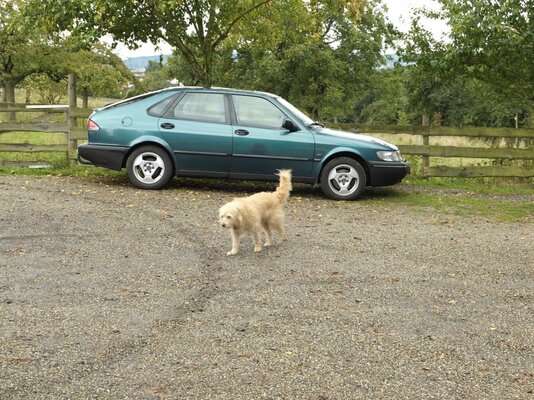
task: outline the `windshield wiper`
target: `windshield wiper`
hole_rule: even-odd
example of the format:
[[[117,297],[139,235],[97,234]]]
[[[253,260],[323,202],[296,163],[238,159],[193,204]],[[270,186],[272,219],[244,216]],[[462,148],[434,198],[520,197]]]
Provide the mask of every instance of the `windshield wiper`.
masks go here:
[[[319,127],[323,128],[326,127],[322,124],[318,122],[314,122],[310,124],[309,123],[308,127]]]

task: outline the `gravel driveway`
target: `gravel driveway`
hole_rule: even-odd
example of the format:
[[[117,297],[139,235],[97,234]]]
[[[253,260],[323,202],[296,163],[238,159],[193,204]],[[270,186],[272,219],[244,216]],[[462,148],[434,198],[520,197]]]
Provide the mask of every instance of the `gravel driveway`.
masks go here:
[[[0,176],[0,399],[446,399],[530,399],[534,397],[534,331],[533,300],[534,224],[492,223],[478,218],[466,219],[387,203],[378,192],[372,201],[336,202],[326,200],[309,187],[297,188],[287,206],[289,241],[254,255],[251,240],[243,241],[238,256],[228,258],[230,235],[215,224],[218,208],[235,195],[243,195],[248,186],[216,184],[209,189],[176,178],[166,191],[136,191],[125,182],[101,182],[62,177]]]

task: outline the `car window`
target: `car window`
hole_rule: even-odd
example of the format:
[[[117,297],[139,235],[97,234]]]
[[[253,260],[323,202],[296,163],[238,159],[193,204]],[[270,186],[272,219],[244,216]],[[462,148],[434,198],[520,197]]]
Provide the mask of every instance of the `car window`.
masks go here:
[[[186,93],[184,96],[175,107],[173,113],[173,117],[176,118],[194,120],[215,123],[225,123],[226,119],[224,96],[223,94],[209,93]]]
[[[253,126],[258,126],[278,129],[282,126],[285,116],[277,107],[267,100],[261,97],[238,95],[234,95],[233,98],[237,121],[238,125]]]
[[[177,93],[175,90],[169,91],[165,89],[162,90],[151,92],[140,95],[135,96],[122,100],[112,103],[106,105],[100,108],[100,110],[115,108],[128,105],[139,101],[148,99],[151,97],[156,96],[164,92],[168,92],[171,94]]]
[[[148,109],[148,114],[152,115],[153,116],[162,116],[163,114],[170,104],[176,97],[177,96],[173,95],[159,102],[152,106]]]

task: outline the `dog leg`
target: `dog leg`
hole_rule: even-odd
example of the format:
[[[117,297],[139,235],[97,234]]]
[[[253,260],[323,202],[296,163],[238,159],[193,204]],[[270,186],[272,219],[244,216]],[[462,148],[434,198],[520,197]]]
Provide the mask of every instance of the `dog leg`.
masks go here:
[[[256,229],[253,234],[254,238],[254,252],[261,252],[262,248],[262,243],[261,239],[262,239],[261,235],[262,231],[260,229]]]
[[[239,243],[241,236],[240,231],[239,233],[236,229],[232,229],[231,231],[232,239],[232,247],[231,251],[227,252],[227,255],[230,256],[236,255],[238,251]]]
[[[287,238],[287,233],[284,225],[281,225],[279,228],[279,233],[277,243],[279,244],[284,242]]]
[[[285,217],[281,216],[272,221],[272,226],[273,230],[275,230],[277,234],[276,243],[279,244],[285,241],[287,236],[287,235],[285,227]]]
[[[266,237],[266,241],[264,245],[265,246],[267,247],[272,245],[273,241],[272,240],[272,232],[270,228],[271,227],[267,225],[265,226],[264,226],[267,238]]]

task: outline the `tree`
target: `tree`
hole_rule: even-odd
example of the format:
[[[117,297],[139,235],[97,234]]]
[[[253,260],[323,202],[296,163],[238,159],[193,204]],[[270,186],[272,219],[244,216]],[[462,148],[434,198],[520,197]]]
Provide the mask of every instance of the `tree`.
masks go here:
[[[422,112],[435,111],[431,97],[438,91],[457,84],[473,86],[482,81],[485,90],[492,89],[492,97],[504,100],[513,111],[510,120],[516,115],[532,110],[534,99],[534,63],[532,63],[532,52],[534,48],[534,7],[531,0],[439,0],[442,9],[438,12],[431,12],[422,9],[415,20],[402,52],[403,60],[412,63],[413,75],[419,82],[412,82],[417,105]],[[446,40],[439,41],[432,37],[419,23],[421,16],[448,21],[450,32]]]
[[[407,125],[412,123],[412,116],[407,112],[407,108],[408,97],[404,79],[406,71],[401,65],[394,68],[384,68],[377,71],[376,76],[360,94],[356,99],[351,117],[356,122],[374,124],[397,125]]]
[[[41,44],[37,30],[31,25],[25,24],[23,12],[24,6],[24,2],[20,0],[0,0],[0,79],[3,89],[2,101],[15,102],[15,85],[20,82],[28,76],[39,71],[39,67],[36,62],[36,58],[46,55],[46,48]]]
[[[131,85],[138,85],[137,80],[131,71],[126,67],[121,59],[106,46],[98,43],[93,45],[90,49],[84,49],[68,54],[65,60],[63,69],[66,73],[62,79],[66,79],[68,73],[74,73],[78,76],[77,85],[78,91],[83,99],[83,108],[88,106],[88,96],[122,97],[126,89]]]
[[[212,84],[214,60],[220,47],[247,15],[260,8],[267,6],[272,0],[235,0],[231,1],[195,0],[170,1],[166,0],[149,0],[141,2],[132,0],[51,0],[44,2],[40,0],[29,0],[32,4],[34,16],[43,18],[49,30],[59,32],[66,30],[76,36],[97,39],[106,34],[111,34],[114,39],[135,48],[139,42],[151,41],[156,43],[162,40],[172,46],[190,65],[191,71],[198,83],[208,87]]]
[[[162,61],[159,62],[150,60],[145,70],[145,75],[143,80],[141,84],[143,91],[152,91],[159,90],[165,88],[169,86],[169,74],[168,69],[163,65]]]
[[[89,94],[97,95],[112,91],[119,92],[122,86],[135,79],[119,58],[103,45],[91,43],[80,37],[59,35],[51,36],[46,34],[44,29],[31,6],[30,1],[18,0],[0,0],[0,79],[3,89],[3,101],[15,102],[15,86],[24,82],[35,89],[43,91],[42,100],[57,101],[61,96],[62,87],[69,73],[76,73],[79,77],[79,89],[84,98]]]
[[[501,90],[519,99],[528,100],[533,100],[532,94],[534,87],[534,64],[532,60],[532,52],[534,48],[534,5],[531,0],[506,0],[492,1],[482,0],[460,1],[442,0],[443,17],[448,20],[451,27],[451,34],[452,46],[456,49],[457,65],[462,65],[472,76],[485,81],[492,82]]]
[[[374,78],[376,67],[384,61],[381,53],[392,32],[392,26],[386,22],[380,0],[186,0],[169,2],[165,0],[129,1],[50,0],[46,1],[28,0],[32,2],[35,16],[44,18],[46,27],[55,32],[67,31],[76,37],[95,39],[109,33],[116,39],[134,48],[139,42],[163,40],[175,47],[175,55],[169,62],[169,70],[184,84],[221,85],[266,90],[277,93],[293,101],[318,119],[339,120],[351,112],[354,96]]]
[[[216,65],[215,78],[224,85],[270,91],[281,95],[304,109],[314,118],[324,120],[342,120],[351,110],[354,96],[370,82],[383,59],[381,52],[392,32],[391,25],[387,24],[377,1],[347,0],[315,0],[311,1],[293,0],[274,0],[268,8],[264,8],[252,14],[230,38],[220,53],[222,57]]]

